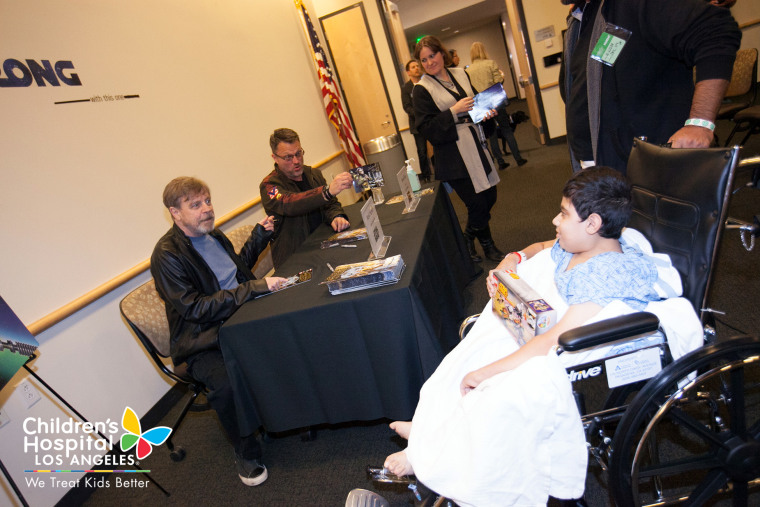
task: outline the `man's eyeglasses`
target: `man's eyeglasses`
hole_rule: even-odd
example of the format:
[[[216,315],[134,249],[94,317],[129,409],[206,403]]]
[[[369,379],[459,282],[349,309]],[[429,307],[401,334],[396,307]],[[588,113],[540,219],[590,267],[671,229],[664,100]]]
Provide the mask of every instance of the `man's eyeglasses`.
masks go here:
[[[306,150],[302,149],[297,150],[294,154],[290,154],[283,156],[280,155],[275,153],[274,155],[279,158],[287,162],[291,162],[296,158],[302,158],[304,155],[305,151]]]

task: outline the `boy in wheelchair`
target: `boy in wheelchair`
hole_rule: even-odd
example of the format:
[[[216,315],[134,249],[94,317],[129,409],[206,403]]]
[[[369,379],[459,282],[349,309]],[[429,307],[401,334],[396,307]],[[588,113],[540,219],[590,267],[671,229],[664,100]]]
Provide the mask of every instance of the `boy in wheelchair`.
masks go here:
[[[545,504],[550,496],[562,499],[575,499],[583,496],[587,461],[586,440],[565,367],[586,361],[569,353],[556,355],[559,334],[594,320],[651,308],[650,303],[680,292],[680,278],[665,256],[657,257],[633,243],[644,239],[633,232],[620,239],[631,212],[631,189],[624,177],[612,169],[597,166],[575,174],[565,185],[559,214],[553,220],[558,235],[555,240],[533,244],[519,252],[510,253],[495,270],[517,271],[562,317],[547,333],[539,334],[520,348],[488,305],[470,333],[444,360],[420,391],[420,399],[412,422],[393,422],[390,427],[409,441],[406,450],[389,455],[383,466],[394,475],[414,474],[422,484],[461,505]],[[667,307],[661,312],[669,318],[676,316],[681,334],[687,337],[685,350],[701,344],[701,325],[691,305],[684,299],[680,305]],[[493,296],[495,285],[493,270],[487,280],[489,295]]]

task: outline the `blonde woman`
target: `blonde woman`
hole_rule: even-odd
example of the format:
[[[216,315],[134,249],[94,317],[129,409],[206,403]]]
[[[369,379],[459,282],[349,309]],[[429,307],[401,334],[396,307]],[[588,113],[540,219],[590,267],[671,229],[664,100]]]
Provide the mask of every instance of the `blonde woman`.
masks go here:
[[[503,83],[504,75],[495,62],[488,57],[485,47],[481,42],[474,42],[471,47],[470,52],[472,64],[466,70],[470,77],[473,87],[481,91],[497,83]],[[503,158],[498,143],[498,137],[501,136],[509,146],[512,154],[519,167],[528,162],[522,157],[511,127],[509,122],[509,118],[505,104],[497,109],[498,114],[496,118],[498,128],[489,139],[493,155],[502,170],[510,165]]]

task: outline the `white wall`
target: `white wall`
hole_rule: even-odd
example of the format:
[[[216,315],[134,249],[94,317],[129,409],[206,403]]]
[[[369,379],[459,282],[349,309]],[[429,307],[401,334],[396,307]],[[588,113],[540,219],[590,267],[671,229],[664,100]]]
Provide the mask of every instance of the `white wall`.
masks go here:
[[[515,98],[516,94],[509,57],[506,47],[500,20],[496,19],[472,29],[463,31],[441,40],[448,49],[456,49],[460,60],[459,68],[464,68],[471,64],[470,49],[472,43],[478,41],[483,43],[490,59],[494,60],[505,75],[504,87],[509,98]]]
[[[0,105],[7,125],[0,140],[0,175],[3,251],[0,273],[0,294],[28,325],[148,258],[156,241],[171,224],[160,200],[164,184],[177,175],[195,175],[209,183],[218,217],[258,196],[258,183],[272,167],[267,138],[274,128],[288,126],[300,132],[308,164],[317,162],[341,149],[323,110],[307,44],[293,3],[229,0],[223,4],[174,0],[135,0],[123,2],[31,0],[24,2],[1,0],[0,39],[4,59],[71,61],[83,86],[36,86],[0,89]],[[146,273],[39,335],[40,356],[34,363],[35,370],[91,421],[120,420],[126,404],[142,415],[169,389],[119,316],[118,303],[125,294],[149,278]],[[24,468],[36,468],[33,456],[23,452],[23,420],[30,417],[67,420],[69,416],[47,398],[27,410],[14,386],[25,377],[19,373],[0,395],[0,407],[12,420],[0,429],[0,456],[33,506],[53,505],[67,489],[24,487]],[[137,93],[134,99],[54,105],[58,101]],[[0,505],[16,502],[9,488],[2,482]],[[256,208],[234,224],[257,221],[264,213]]]

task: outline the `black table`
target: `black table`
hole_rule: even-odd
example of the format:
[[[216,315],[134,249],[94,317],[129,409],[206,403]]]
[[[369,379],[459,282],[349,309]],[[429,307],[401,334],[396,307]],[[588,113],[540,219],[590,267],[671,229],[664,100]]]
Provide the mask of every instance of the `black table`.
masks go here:
[[[330,274],[327,262],[334,266],[367,260],[370,253],[369,240],[356,242],[357,248],[320,248],[320,242],[333,232],[328,226],[320,226],[278,270],[279,275],[288,276],[309,268],[313,268],[313,278],[310,282],[246,303],[220,329],[220,343],[234,388],[237,406],[257,410],[266,430],[276,432],[320,424],[384,418],[410,420],[418,400],[419,389],[444,357],[458,342],[458,326],[464,315],[463,287],[474,277],[476,269],[470,260],[453,208],[443,187],[435,183],[434,194],[423,196],[415,213],[402,215],[403,203],[377,207],[384,234],[393,237],[386,256],[401,254],[407,266],[398,284],[333,296],[321,282]],[[360,202],[345,208],[353,228],[361,227]]]

